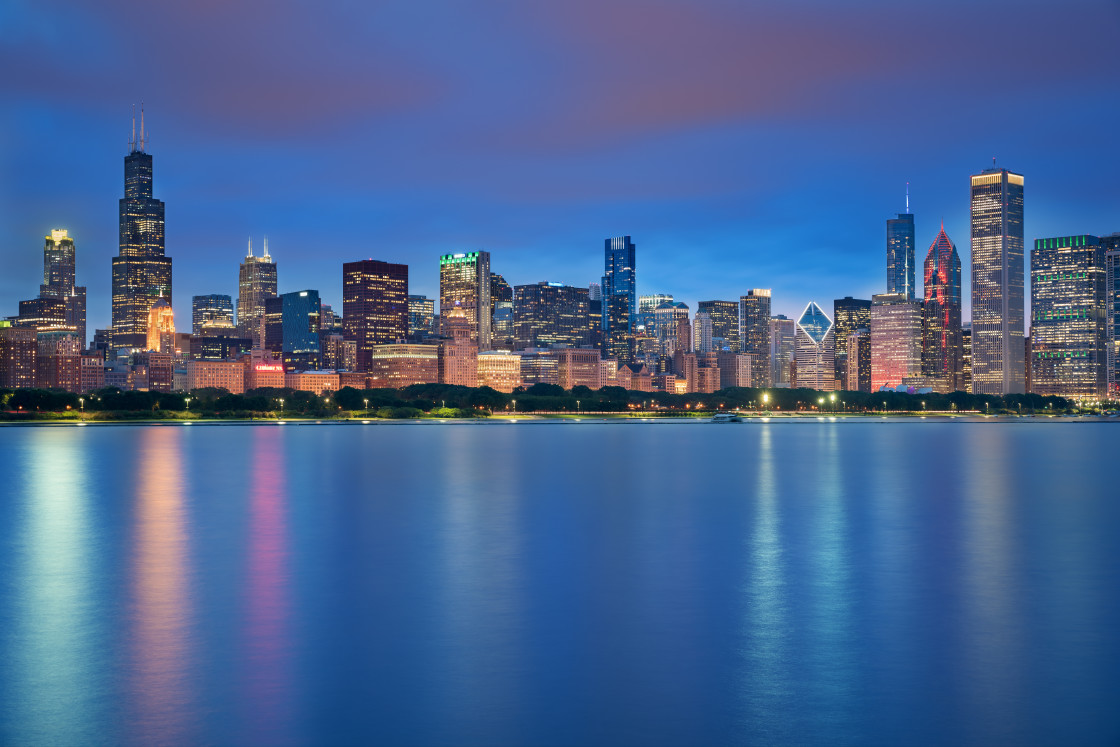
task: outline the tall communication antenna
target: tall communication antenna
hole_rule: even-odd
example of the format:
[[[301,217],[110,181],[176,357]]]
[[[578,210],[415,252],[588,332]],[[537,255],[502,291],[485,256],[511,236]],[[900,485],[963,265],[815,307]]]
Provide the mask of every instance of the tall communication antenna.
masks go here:
[[[140,139],[139,137],[138,148],[139,152],[144,152],[146,143],[145,127],[144,122],[144,107],[143,102],[141,102]]]
[[[906,213],[908,214],[910,213],[909,202],[909,182],[906,182]]]

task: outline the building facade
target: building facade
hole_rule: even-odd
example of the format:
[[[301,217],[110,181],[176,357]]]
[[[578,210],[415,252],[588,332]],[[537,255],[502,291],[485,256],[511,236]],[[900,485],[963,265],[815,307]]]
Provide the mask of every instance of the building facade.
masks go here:
[[[439,383],[439,348],[437,344],[393,343],[373,346],[370,356],[370,387],[375,388],[402,388],[416,384]]]
[[[74,243],[65,229],[55,229],[45,238],[43,279],[37,299],[20,302],[17,326],[32,327],[41,331],[65,331],[76,335],[84,348],[86,341],[86,287],[76,286],[76,251]]]
[[[309,289],[282,294],[278,297],[266,300],[264,348],[280,355],[287,370],[316,370],[322,366],[321,328],[320,318],[321,303],[318,291]]]
[[[629,236],[607,238],[604,243],[604,275],[602,279],[601,290],[604,301],[613,296],[627,296],[627,331],[632,331],[631,326],[637,314],[636,273],[636,247]],[[605,335],[609,334],[612,327],[623,324],[623,320],[611,320],[609,312],[609,305],[605,303],[603,310],[603,330]]]
[[[770,322],[771,334],[771,385],[777,387],[789,387],[791,383],[791,366],[795,356],[796,322],[780,314],[771,318]]]
[[[1075,398],[1104,398],[1108,393],[1107,294],[1105,251],[1099,238],[1091,235],[1070,236],[1036,239],[1031,254],[1031,386],[1034,393]]]
[[[439,383],[476,388],[478,380],[478,348],[473,335],[474,324],[457,303],[449,310],[441,309],[445,334],[439,345]]]
[[[124,163],[125,195],[119,202],[119,256],[112,258],[112,313],[113,345],[118,348],[142,349],[147,343],[149,311],[161,296],[172,302],[172,259],[165,254],[164,231],[164,202],[153,198],[153,158],[145,150],[146,139],[142,113],[139,139],[134,134]]]
[[[907,301],[915,298],[915,227],[913,214],[907,212],[887,221],[887,294],[902,294]]]
[[[739,304],[733,301],[699,301],[697,311],[707,313],[712,321],[712,340],[724,340],[719,350],[714,352],[740,352],[739,323]]]
[[[514,287],[514,333],[515,345],[518,350],[559,345],[574,347],[586,346],[590,344],[588,329],[589,301],[586,288],[570,286],[559,283],[541,282],[533,285],[522,285]]]
[[[770,352],[771,289],[752,289],[744,296],[740,296],[739,331],[741,352],[751,356],[753,386],[766,388],[772,385]]]
[[[921,376],[922,364],[922,301],[905,298],[905,294],[879,294],[873,296],[870,323],[871,345],[871,391],[878,391],[884,386],[891,388],[899,386],[907,379]]]
[[[997,395],[1025,392],[1025,378],[1022,339],[1024,335],[1024,291],[1023,176],[1004,169],[991,168],[971,177],[971,255],[972,393]]]
[[[440,307],[442,334],[449,337],[449,330],[447,326],[448,312],[454,308],[460,310],[470,326],[471,341],[482,351],[491,349],[491,330],[493,309],[491,295],[490,253],[485,251],[450,254],[440,256]]]
[[[372,349],[377,345],[399,342],[407,339],[409,327],[408,292],[408,265],[372,260],[365,260],[343,264],[343,328],[345,337],[357,344],[357,366],[359,371],[370,371]]]
[[[277,297],[277,266],[269,252],[267,238],[264,238],[264,256],[254,257],[251,238],[248,245],[248,253],[239,267],[238,300],[236,314],[236,326],[239,336],[251,339],[256,347],[263,346],[263,328],[266,300]]]
[[[796,387],[826,391],[836,390],[835,355],[835,337],[832,321],[815,302],[810,302],[798,320],[795,339]]]
[[[1105,302],[1106,312],[1107,379],[1108,395],[1110,399],[1120,399],[1120,232],[1101,238],[1102,250],[1104,256],[1106,279],[1106,298]]]
[[[486,351],[479,354],[477,359],[478,381],[478,387],[486,386],[500,392],[511,393],[521,385],[521,357],[515,353],[507,351]]]
[[[192,335],[213,334],[215,329],[227,330],[226,334],[233,334],[234,319],[232,298],[228,295],[218,294],[192,296]]]
[[[869,327],[870,320],[871,301],[848,296],[842,299],[834,299],[834,329],[836,344],[835,362],[840,389],[845,390],[858,390],[858,381],[854,387],[848,381],[848,370],[847,341],[850,334],[859,327]]]
[[[962,320],[962,298],[961,265],[955,246],[942,227],[928,251],[924,264],[924,296],[922,324],[922,375],[928,379],[935,390],[941,392],[964,391]]]

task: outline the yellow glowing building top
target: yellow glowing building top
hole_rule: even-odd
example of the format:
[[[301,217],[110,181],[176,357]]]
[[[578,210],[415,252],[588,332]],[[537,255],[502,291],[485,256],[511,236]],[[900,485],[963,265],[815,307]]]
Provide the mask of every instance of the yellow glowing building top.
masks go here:
[[[160,296],[149,312],[147,339],[147,349],[162,352],[170,351],[175,331],[173,312],[171,305],[166,298]]]

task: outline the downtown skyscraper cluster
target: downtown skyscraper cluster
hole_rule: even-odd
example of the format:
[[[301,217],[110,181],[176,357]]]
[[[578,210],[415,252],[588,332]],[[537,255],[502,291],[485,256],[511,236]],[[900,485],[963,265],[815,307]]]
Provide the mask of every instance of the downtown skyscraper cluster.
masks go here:
[[[1022,175],[994,166],[970,177],[972,322],[963,321],[963,267],[955,245],[941,226],[922,262],[923,296],[918,297],[915,216],[909,209],[886,221],[886,291],[866,300],[848,296],[834,300],[831,319],[823,306],[810,299],[796,320],[773,314],[771,288],[750,288],[737,298],[700,301],[695,313],[669,293],[638,294],[637,246],[628,234],[604,239],[602,277],[585,287],[547,281],[512,285],[493,269],[490,251],[449,252],[439,257],[439,301],[409,293],[409,266],[371,258],[343,263],[341,317],[311,287],[279,294],[277,266],[265,241],[261,257],[250,248],[239,266],[236,305],[231,294],[213,293],[193,297],[191,333],[177,332],[172,308],[172,262],[164,247],[164,203],[153,196],[153,166],[142,111],[138,136],[134,125],[124,165],[124,195],[119,204],[120,247],[112,263],[112,325],[86,346],[84,288],[76,285],[74,242],[62,228],[51,233],[44,251],[44,279],[39,298],[23,302],[0,336],[0,358],[26,360],[31,346],[55,377],[6,374],[0,385],[86,387],[97,384],[165,390],[243,381],[246,388],[294,383],[320,390],[343,386],[399,386],[436,380],[509,389],[528,383],[631,385],[676,392],[711,392],[723,387],[806,387],[819,390],[971,391],[980,394],[1036,392],[1087,397],[1116,393],[1117,335],[1120,303],[1120,248],[1116,238],[1085,234],[1036,240],[1032,257],[1032,339],[1026,338]]]

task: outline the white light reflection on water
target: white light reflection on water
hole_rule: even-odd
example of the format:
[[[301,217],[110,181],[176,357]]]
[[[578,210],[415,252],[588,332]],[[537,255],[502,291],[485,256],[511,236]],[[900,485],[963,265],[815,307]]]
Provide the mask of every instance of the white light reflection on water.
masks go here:
[[[16,727],[9,735],[12,744],[86,744],[98,738],[97,724],[103,699],[93,683],[105,664],[99,613],[96,609],[89,500],[91,495],[84,483],[87,465],[79,431],[59,428],[36,428],[26,430],[28,462],[26,488],[12,497],[23,501],[22,529],[17,536],[20,560],[11,579],[16,593],[16,608],[24,611],[16,617],[3,675],[13,691],[2,718]]]
[[[525,611],[524,602],[523,536],[518,525],[519,495],[516,473],[499,482],[493,481],[495,456],[480,445],[476,428],[452,427],[440,431],[442,492],[439,497],[438,552],[443,552],[442,572],[436,581],[438,620],[442,628],[438,635],[440,678],[437,708],[456,717],[435,727],[439,741],[453,740],[459,735],[486,732],[497,742],[517,743],[517,724],[508,719],[509,704],[517,701],[523,688],[524,662],[528,656],[523,635]],[[514,432],[497,428],[495,437],[512,437]],[[477,687],[478,682],[489,683],[485,688]],[[516,470],[516,463],[506,468]]]
[[[781,714],[788,713],[793,705],[794,683],[790,675],[791,636],[786,559],[783,543],[772,426],[764,425],[758,432],[758,467],[753,504],[755,509],[744,555],[748,560],[743,600],[742,638],[744,642],[742,670],[744,678],[741,687],[745,699],[742,726],[744,732],[760,734],[766,742],[780,743],[790,740],[790,725],[783,722]]]
[[[994,427],[979,427],[968,430],[963,473],[962,517],[963,553],[960,575],[962,592],[961,638],[968,654],[961,659],[970,666],[961,668],[957,684],[964,709],[975,714],[967,720],[972,732],[963,735],[966,742],[978,744],[1024,744],[1031,741],[1020,725],[1027,722],[1027,714],[1022,711],[1021,688],[1025,655],[1020,605],[1014,530],[1019,521],[1013,516],[1016,497],[1011,493],[1016,477],[1007,467],[1016,463],[1008,452],[1008,429],[1019,426],[1000,424]]]

